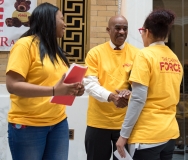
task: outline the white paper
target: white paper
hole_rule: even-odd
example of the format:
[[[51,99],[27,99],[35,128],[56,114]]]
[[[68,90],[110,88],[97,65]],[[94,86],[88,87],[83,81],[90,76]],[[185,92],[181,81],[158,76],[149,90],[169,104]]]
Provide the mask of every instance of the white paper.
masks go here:
[[[114,153],[115,156],[120,160],[133,160],[131,156],[129,154],[125,148],[124,149],[126,157],[125,158],[121,158],[121,157],[118,151],[116,150]]]

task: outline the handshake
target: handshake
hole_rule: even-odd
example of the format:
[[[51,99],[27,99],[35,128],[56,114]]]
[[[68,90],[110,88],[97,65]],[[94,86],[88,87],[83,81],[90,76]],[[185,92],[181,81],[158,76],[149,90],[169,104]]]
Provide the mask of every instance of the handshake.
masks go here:
[[[123,108],[127,106],[128,104],[129,99],[131,92],[132,91],[128,90],[124,89],[126,90],[123,90],[119,91],[121,90],[116,90],[116,93],[111,93],[108,98],[108,102],[112,102],[117,106],[115,107],[122,108]]]

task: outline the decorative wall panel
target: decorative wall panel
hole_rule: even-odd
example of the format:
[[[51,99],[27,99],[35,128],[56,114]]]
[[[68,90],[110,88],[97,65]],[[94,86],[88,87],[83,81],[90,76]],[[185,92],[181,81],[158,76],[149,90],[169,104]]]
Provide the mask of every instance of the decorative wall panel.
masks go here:
[[[59,1],[60,8],[64,16],[65,24],[66,22],[67,26],[64,36],[60,41],[60,44],[64,51],[66,51],[69,55],[66,57],[68,58],[70,63],[74,63],[72,62],[79,63],[84,63],[84,61],[87,51],[88,46],[87,45],[87,13],[88,5],[86,0],[62,0],[64,1]]]

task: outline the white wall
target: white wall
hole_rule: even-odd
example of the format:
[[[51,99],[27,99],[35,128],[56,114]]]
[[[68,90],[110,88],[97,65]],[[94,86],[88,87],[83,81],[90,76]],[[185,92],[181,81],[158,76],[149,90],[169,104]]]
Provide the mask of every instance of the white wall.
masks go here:
[[[126,17],[128,21],[128,36],[126,41],[131,44],[141,49],[142,47],[143,49],[143,44],[141,36],[138,30],[138,29],[142,27],[145,20],[145,19],[149,13],[153,10],[153,1],[151,0],[125,0],[126,2]]]
[[[84,96],[78,97],[76,98],[72,106],[67,106],[67,112],[69,127],[70,129],[74,129],[74,140],[70,140],[69,142],[70,147],[69,148],[69,160],[86,160],[86,156],[84,143],[86,126],[86,116],[87,112],[88,96],[87,94],[82,95]]]
[[[10,103],[9,99],[9,95],[6,89],[5,85],[0,85],[0,160],[11,160],[11,157],[8,144],[7,135],[8,124],[7,121],[7,113],[9,109]]]

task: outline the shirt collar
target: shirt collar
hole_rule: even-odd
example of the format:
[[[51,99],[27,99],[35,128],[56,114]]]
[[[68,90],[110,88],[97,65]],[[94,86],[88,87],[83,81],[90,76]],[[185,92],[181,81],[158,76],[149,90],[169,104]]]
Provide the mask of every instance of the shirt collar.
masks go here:
[[[109,42],[112,49],[116,48],[117,47],[113,44],[111,40]],[[122,50],[124,48],[125,44],[124,42],[119,48]]]
[[[152,43],[148,46],[161,45],[165,45],[164,41],[158,41],[156,42]]]

